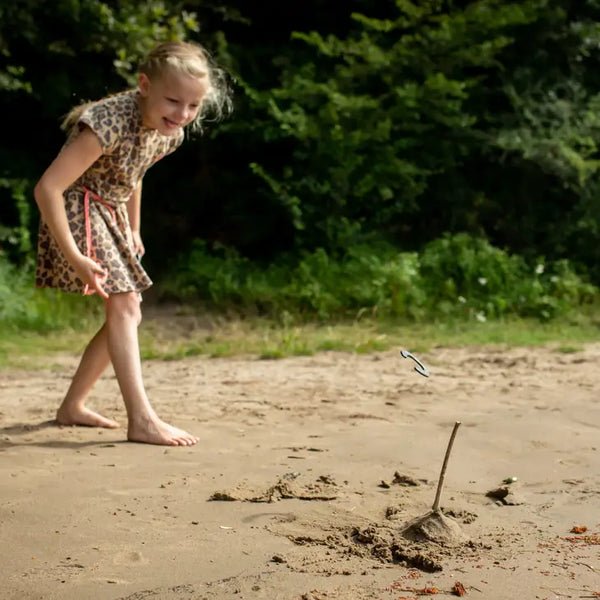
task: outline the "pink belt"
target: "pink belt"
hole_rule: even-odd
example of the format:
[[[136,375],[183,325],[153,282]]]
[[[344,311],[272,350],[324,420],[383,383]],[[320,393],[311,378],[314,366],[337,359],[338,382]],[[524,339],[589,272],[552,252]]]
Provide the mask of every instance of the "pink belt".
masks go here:
[[[108,208],[111,214],[113,221],[116,222],[116,217],[114,208],[107,203],[99,196],[84,186],[82,186],[85,191],[84,200],[84,211],[86,240],[86,257],[94,259],[94,254],[92,250],[92,245],[91,226],[89,212],[90,197],[97,202]],[[83,291],[83,295],[90,295],[96,293],[95,290],[90,290],[89,284],[86,284]]]

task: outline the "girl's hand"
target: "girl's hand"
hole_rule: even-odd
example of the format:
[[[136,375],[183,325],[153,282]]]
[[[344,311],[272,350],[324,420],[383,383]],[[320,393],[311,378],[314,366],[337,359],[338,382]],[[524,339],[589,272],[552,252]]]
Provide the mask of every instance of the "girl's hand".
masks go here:
[[[96,262],[94,260],[83,255],[81,255],[72,261],[72,265],[77,274],[84,283],[86,287],[85,288],[84,294],[86,294],[88,289],[93,289],[104,299],[108,299],[109,296],[102,286],[107,276],[105,270]]]
[[[133,246],[135,255],[140,259],[145,253],[145,248],[142,241],[141,236],[139,231],[133,230],[132,229]]]

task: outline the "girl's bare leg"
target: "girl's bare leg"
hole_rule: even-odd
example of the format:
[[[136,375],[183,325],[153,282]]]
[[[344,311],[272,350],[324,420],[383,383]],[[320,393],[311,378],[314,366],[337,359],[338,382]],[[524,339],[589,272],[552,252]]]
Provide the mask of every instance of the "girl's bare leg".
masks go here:
[[[198,442],[198,438],[159,419],[149,402],[143,382],[137,329],[141,320],[140,303],[137,293],[129,292],[111,295],[105,302],[107,317],[106,321],[108,341],[108,350],[123,397],[128,415],[128,439],[132,441],[166,445],[193,445]]]
[[[107,332],[105,323],[92,339],[83,354],[79,365],[65,397],[58,410],[56,418],[57,422],[64,425],[81,425],[114,428],[120,427],[118,423],[99,414],[85,407],[85,400],[94,385],[109,364],[110,360],[107,344]]]

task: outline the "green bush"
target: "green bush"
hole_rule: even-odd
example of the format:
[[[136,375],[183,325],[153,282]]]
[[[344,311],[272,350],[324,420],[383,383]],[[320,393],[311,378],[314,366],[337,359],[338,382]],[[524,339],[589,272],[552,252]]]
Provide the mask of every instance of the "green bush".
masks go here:
[[[228,248],[211,249],[202,241],[196,241],[190,253],[181,260],[171,279],[158,284],[159,291],[184,302],[201,301],[217,311],[265,315],[278,318],[289,316],[305,319],[359,318],[363,315],[418,321],[456,318],[482,321],[510,316],[530,317],[547,320],[566,315],[569,311],[594,300],[598,289],[584,281],[565,260],[552,263],[540,259],[530,266],[522,257],[511,255],[481,239],[462,234],[437,239],[427,245],[420,254],[399,252],[389,245],[371,240],[353,244],[343,253],[333,255],[320,248],[297,259],[290,255],[268,265],[254,263]],[[82,328],[101,317],[102,307],[96,300],[54,290],[36,290],[33,285],[33,269],[30,263],[19,269],[0,254],[0,326],[45,332],[67,327]]]
[[[548,263],[540,259],[532,267],[521,257],[511,255],[483,240],[463,234],[438,239],[427,245],[421,254],[399,252],[387,244],[371,242],[351,245],[345,253],[333,256],[321,248],[295,259],[291,256],[265,266],[251,262],[229,249],[210,250],[204,242],[196,241],[192,250],[181,262],[173,277],[162,284],[162,290],[184,301],[196,299],[208,302],[218,309],[265,314],[272,316],[290,313],[309,318],[347,317],[368,314],[414,320],[454,317],[483,320],[515,315],[547,320],[566,314],[572,309],[594,299],[598,289],[580,279],[567,261]]]
[[[545,320],[566,314],[570,309],[592,300],[597,292],[596,288],[580,279],[566,259],[549,264],[540,258],[532,267],[522,257],[510,254],[492,246],[485,240],[461,234],[433,241],[424,248],[420,261],[420,270],[427,297],[428,312],[435,315],[464,315],[482,320],[505,316],[510,314],[533,317]]]
[[[28,283],[28,275],[27,270],[20,270],[0,254],[0,323],[18,323],[22,322],[28,318],[28,309],[33,291],[33,289]]]
[[[46,332],[68,327],[81,328],[87,326],[92,319],[96,320],[102,309],[101,305],[93,300],[74,294],[67,294],[60,291],[47,289],[41,290],[34,287],[33,264],[29,261],[20,268],[9,262],[4,255],[0,252],[0,328],[6,328]]]

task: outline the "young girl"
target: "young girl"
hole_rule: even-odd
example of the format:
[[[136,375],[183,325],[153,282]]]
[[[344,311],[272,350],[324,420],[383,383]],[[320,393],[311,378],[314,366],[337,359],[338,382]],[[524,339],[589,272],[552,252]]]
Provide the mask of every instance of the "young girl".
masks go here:
[[[208,111],[219,113],[229,106],[228,90],[222,71],[213,65],[205,51],[197,45],[183,42],[168,42],[155,47],[140,68],[138,88],[72,109],[62,126],[70,131],[65,145],[36,185],[34,194],[41,213],[36,280],[37,287],[54,287],[65,291],[99,295],[104,301],[106,320],[87,347],[65,397],[57,412],[57,423],[115,428],[119,424],[85,407],[86,396],[111,361],[127,408],[128,440],[156,444],[189,446],[197,443],[198,437],[163,422],[152,409],[143,384],[137,330],[141,319],[140,294],[153,284],[139,261],[145,250],[140,235],[140,208],[143,175],[152,164],[178,147],[184,139],[184,126],[199,127]]]

